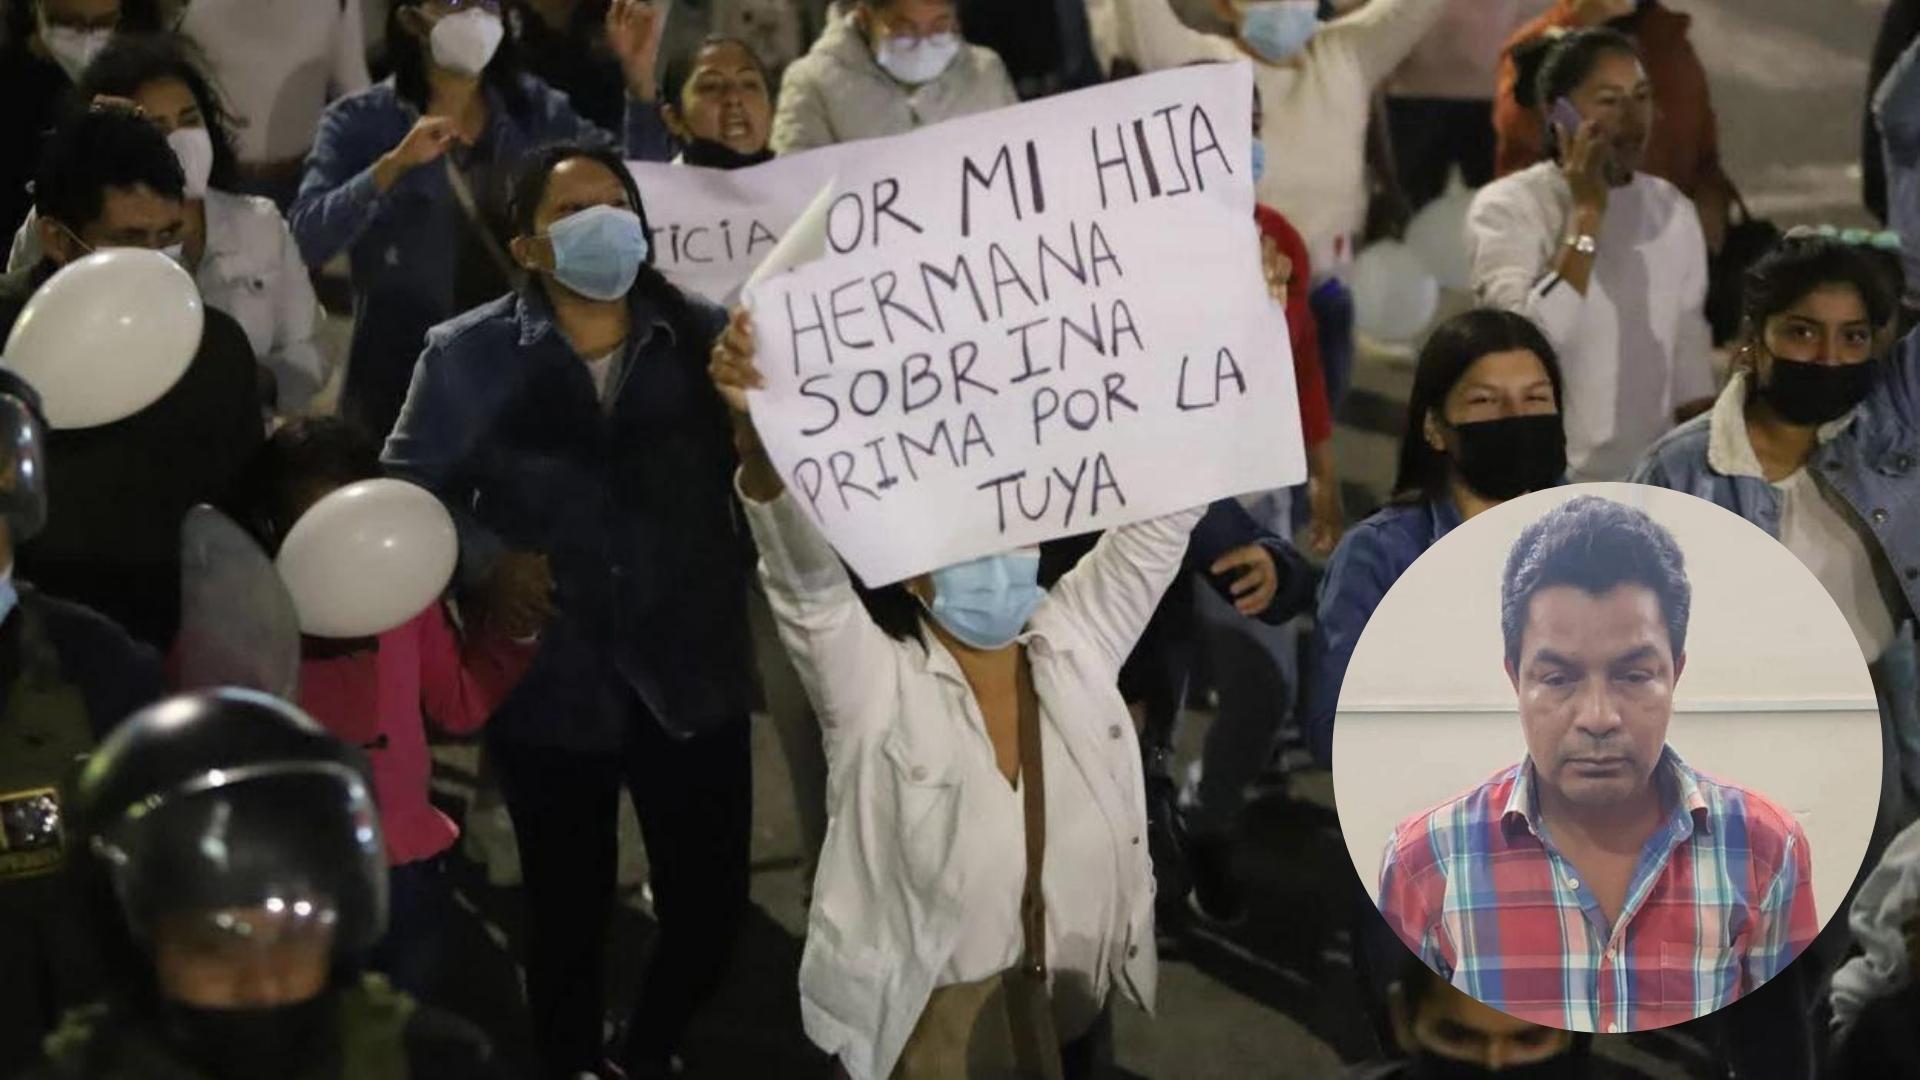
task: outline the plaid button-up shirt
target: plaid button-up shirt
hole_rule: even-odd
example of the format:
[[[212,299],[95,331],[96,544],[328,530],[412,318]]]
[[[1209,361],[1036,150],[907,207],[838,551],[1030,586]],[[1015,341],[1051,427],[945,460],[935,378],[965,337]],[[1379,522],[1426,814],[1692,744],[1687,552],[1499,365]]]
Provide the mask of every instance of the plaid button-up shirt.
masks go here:
[[[1640,851],[1618,920],[1610,924],[1595,895],[1539,826],[1534,769],[1524,758],[1469,792],[1402,821],[1389,841],[1380,880],[1379,903],[1390,926],[1426,963],[1474,998],[1519,1018],[1574,1031],[1632,1031],[1671,1025],[1718,1010],[1781,972],[1820,930],[1812,899],[1809,841],[1794,817],[1755,792],[1699,775],[1667,747],[1655,772],[1673,813]]]

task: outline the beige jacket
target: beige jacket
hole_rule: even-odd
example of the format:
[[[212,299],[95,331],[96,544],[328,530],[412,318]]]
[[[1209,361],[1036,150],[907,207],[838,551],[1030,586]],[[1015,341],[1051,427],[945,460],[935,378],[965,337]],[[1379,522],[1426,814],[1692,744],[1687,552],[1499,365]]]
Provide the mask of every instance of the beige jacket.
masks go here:
[[[903,85],[880,68],[867,41],[844,12],[831,15],[825,30],[806,55],[792,63],[783,76],[770,144],[778,155],[861,139],[897,135],[928,125],[1017,103],[1017,95],[1003,62],[992,50],[968,44],[938,78],[917,87]]]

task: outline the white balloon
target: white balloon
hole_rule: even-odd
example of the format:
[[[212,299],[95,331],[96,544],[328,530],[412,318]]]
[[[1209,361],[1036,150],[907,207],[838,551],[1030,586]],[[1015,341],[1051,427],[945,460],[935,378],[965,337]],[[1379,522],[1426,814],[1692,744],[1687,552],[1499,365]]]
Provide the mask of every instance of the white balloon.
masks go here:
[[[12,329],[0,363],[24,377],[42,396],[50,425],[57,429],[87,428],[110,423],[138,413],[162,397],[186,372],[198,350],[204,325],[203,300],[190,274],[163,252],[133,248],[108,248],[64,266],[33,294]]]
[[[1459,182],[1456,175],[1443,195],[1428,204],[1414,217],[1407,230],[1406,241],[1430,272],[1444,288],[1457,291],[1470,290],[1472,283],[1472,265],[1467,243],[1467,220],[1474,192]]]
[[[415,485],[395,479],[375,479],[352,484],[329,493],[305,512],[287,533],[275,564],[291,596],[302,632],[316,637],[349,638],[378,635],[406,623],[438,599],[452,578],[459,547],[453,521],[437,497]]]
[[[1407,343],[1416,340],[1432,321],[1440,300],[1439,284],[1409,247],[1399,242],[1381,241],[1361,252],[1352,267],[1350,283],[1354,298],[1356,327],[1368,337],[1384,343]]]

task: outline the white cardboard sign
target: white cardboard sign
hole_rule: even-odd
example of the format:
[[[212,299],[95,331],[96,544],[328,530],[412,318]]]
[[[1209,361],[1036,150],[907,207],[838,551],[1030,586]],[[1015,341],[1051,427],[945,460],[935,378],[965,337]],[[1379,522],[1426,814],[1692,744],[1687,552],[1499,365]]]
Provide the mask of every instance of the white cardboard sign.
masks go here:
[[[831,194],[816,200],[817,190],[788,195],[817,205],[819,256],[746,288],[765,388],[750,396],[755,422],[786,485],[864,581],[875,586],[996,551],[1143,520],[1228,496],[1300,483],[1306,470],[1285,317],[1264,284],[1251,181],[1251,69],[1243,63],[1182,68],[853,145],[834,164]]]

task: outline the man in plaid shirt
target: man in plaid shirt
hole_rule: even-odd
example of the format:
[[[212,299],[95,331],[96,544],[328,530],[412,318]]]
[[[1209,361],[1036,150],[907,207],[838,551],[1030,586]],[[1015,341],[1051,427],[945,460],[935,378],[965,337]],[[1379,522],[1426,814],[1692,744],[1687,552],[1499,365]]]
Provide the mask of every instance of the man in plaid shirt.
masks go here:
[[[1512,1016],[1576,1031],[1621,1032],[1666,1026],[1716,1011],[1780,973],[1817,935],[1808,840],[1792,816],[1759,794],[1694,772],[1666,743],[1674,687],[1684,668],[1690,591],[1681,550],[1667,531],[1638,510],[1598,497],[1582,495],[1549,512],[1522,532],[1505,565],[1501,611],[1506,670],[1516,692],[1528,755],[1463,795],[1402,821],[1388,843],[1378,898],[1388,922],[1411,949],[1456,987]]]

